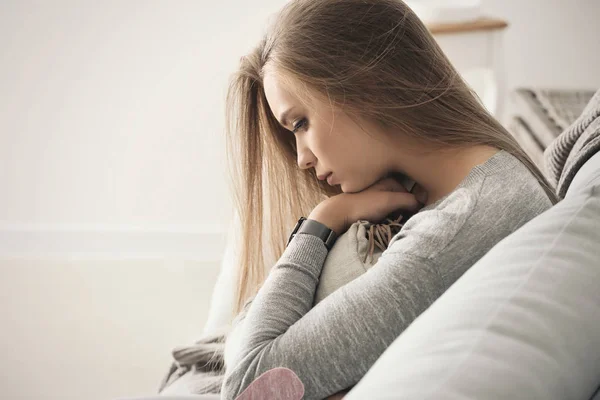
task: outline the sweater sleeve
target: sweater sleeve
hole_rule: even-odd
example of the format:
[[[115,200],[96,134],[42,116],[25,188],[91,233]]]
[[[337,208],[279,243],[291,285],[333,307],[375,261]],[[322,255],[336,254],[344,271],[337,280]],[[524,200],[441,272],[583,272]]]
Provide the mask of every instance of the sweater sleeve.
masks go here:
[[[231,366],[227,370],[222,388],[222,398],[233,400],[258,377],[269,370],[280,367],[288,368],[296,374],[304,386],[304,399],[320,399],[355,385],[399,334],[442,293],[444,289],[437,270],[430,260],[396,253],[383,254],[377,263],[366,273],[333,293],[313,308],[314,295],[321,270],[327,255],[327,250],[322,241],[313,235],[296,235],[272,270],[250,307],[240,333],[240,347]]]

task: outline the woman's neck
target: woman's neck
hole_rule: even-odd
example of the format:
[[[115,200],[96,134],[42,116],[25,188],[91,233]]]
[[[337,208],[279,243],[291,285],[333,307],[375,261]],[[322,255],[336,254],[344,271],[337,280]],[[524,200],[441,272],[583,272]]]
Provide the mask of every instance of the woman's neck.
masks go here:
[[[418,199],[426,205],[432,204],[452,192],[468,175],[475,166],[482,164],[499,151],[498,149],[490,146],[481,145],[466,148],[431,151],[419,151],[403,156],[398,167],[404,173],[412,178],[417,183],[414,192]]]

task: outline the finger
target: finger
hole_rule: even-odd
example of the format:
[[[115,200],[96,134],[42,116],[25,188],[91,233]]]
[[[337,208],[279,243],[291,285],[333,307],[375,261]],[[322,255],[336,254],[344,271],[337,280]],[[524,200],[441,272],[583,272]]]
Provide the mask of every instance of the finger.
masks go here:
[[[419,210],[422,206],[413,194],[409,193],[397,192],[389,192],[384,203],[384,208],[383,213],[386,215],[392,212],[400,209],[413,212]]]
[[[389,177],[381,180],[374,184],[369,189],[380,191],[401,192],[408,192],[408,190],[397,180],[393,178]]]
[[[413,189],[411,192],[414,194],[417,199],[421,204],[425,204],[427,202],[428,196],[427,192],[421,186],[417,184]]]
[[[404,185],[400,184],[392,191],[397,192],[402,192],[407,193],[409,192],[407,188]]]

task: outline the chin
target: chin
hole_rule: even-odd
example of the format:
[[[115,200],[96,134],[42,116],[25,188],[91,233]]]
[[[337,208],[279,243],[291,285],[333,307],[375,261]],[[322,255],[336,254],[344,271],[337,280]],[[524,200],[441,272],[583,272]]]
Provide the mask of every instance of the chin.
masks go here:
[[[356,193],[361,192],[367,189],[376,183],[383,178],[379,178],[373,181],[368,181],[356,182],[355,184],[351,184],[347,185],[341,184],[341,190],[345,193]]]
[[[340,188],[343,193],[352,193],[359,192],[351,185],[350,185],[342,183],[338,185],[340,186]]]
[[[341,184],[340,185],[341,191],[345,193],[356,193],[360,192],[368,187],[369,186],[367,186],[363,188],[351,185],[344,185],[343,183]]]

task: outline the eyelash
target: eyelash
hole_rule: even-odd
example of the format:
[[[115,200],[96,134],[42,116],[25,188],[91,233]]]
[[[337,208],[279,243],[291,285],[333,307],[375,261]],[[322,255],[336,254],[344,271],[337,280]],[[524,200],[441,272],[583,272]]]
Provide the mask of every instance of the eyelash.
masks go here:
[[[302,127],[304,127],[305,130],[307,121],[306,118],[303,118],[297,122],[294,126],[292,130],[293,133],[297,133],[298,130]]]

